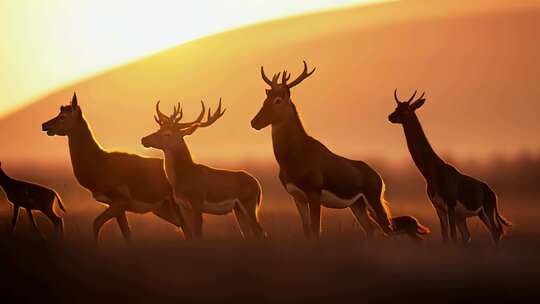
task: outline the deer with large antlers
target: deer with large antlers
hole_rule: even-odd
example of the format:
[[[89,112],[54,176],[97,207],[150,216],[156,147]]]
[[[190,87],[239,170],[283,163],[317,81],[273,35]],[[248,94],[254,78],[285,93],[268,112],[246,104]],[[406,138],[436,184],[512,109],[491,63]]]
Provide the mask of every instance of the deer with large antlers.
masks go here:
[[[172,202],[172,192],[163,170],[163,159],[146,158],[136,155],[118,152],[109,152],[103,149],[95,139],[78,103],[76,94],[74,94],[70,105],[60,107],[60,113],[54,118],[42,124],[42,130],[50,136],[67,136],[72,165],[75,177],[80,184],[91,192],[95,200],[104,204],[108,205],[107,209],[96,218],[93,224],[93,230],[95,241],[99,240],[99,233],[103,225],[110,220],[116,218],[124,237],[129,241],[131,237],[131,232],[125,212],[143,213],[152,212],[159,217],[183,229],[186,237],[190,238],[190,232],[186,230],[178,206]]]
[[[364,162],[348,159],[335,154],[317,140],[307,134],[300,119],[295,105],[292,101],[290,90],[314,73],[315,69],[308,71],[305,60],[303,72],[294,80],[289,82],[290,74],[284,71],[279,82],[281,73],[275,74],[271,81],[265,74],[263,67],[261,67],[261,76],[270,87],[266,92],[266,98],[261,109],[251,122],[252,127],[259,130],[271,125],[273,150],[280,169],[279,178],[283,186],[294,199],[303,224],[304,233],[307,238],[319,238],[321,226],[321,206],[338,209],[349,208],[370,238],[379,229],[388,234],[399,231],[417,237],[419,231],[427,233],[426,229],[421,229],[417,221],[410,217],[411,220],[392,220],[384,195],[385,186],[382,179],[377,172]]]
[[[395,111],[389,115],[389,122],[396,124],[402,124],[408,148],[415,164],[427,182],[427,194],[438,215],[440,221],[442,237],[445,242],[448,238],[448,226],[450,226],[450,235],[453,241],[457,240],[456,227],[461,231],[462,242],[467,243],[471,240],[466,221],[468,217],[478,216],[490,232],[495,243],[499,241],[504,233],[504,227],[512,224],[500,214],[497,207],[497,197],[493,190],[485,183],[462,173],[439,157],[431,146],[425,134],[415,111],[425,103],[424,93],[416,99],[416,91],[408,100],[403,102],[398,99],[397,88],[394,92],[394,98],[397,105]]]
[[[190,225],[195,237],[202,238],[203,213],[218,215],[222,215],[234,212],[242,233],[245,238],[253,236],[257,238],[263,238],[267,235],[259,223],[258,216],[261,205],[262,194],[259,182],[251,175],[243,171],[232,171],[214,168],[196,163],[193,159],[184,138],[194,133],[197,129],[210,126],[224,114],[220,98],[219,106],[213,114],[209,108],[206,121],[202,121],[206,111],[204,104],[201,100],[202,109],[198,118],[191,122],[181,122],[183,112],[179,104],[169,116],[162,113],[159,108],[159,100],[156,106],[156,113],[155,120],[159,126],[159,130],[143,138],[141,142],[144,147],[163,150],[165,157],[165,172],[173,191],[173,197],[180,208],[183,216]]]

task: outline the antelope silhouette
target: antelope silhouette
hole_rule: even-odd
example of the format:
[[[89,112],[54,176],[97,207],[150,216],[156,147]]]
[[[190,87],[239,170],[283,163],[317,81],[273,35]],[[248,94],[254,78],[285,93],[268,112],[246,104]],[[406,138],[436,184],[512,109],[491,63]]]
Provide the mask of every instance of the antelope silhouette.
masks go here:
[[[60,107],[60,113],[54,118],[42,124],[42,130],[50,136],[67,136],[74,175],[79,183],[91,192],[95,200],[109,206],[95,219],[93,225],[93,232],[96,243],[99,239],[99,233],[102,226],[111,219],[116,218],[124,238],[129,241],[131,240],[131,232],[125,212],[143,213],[152,212],[161,218],[184,230],[185,235],[189,238],[192,234],[186,228],[177,205],[172,202],[172,192],[163,169],[163,160],[118,152],[109,152],[103,149],[95,139],[78,103],[76,94],[74,94],[70,105]]]
[[[418,237],[418,231],[423,231],[416,220],[397,220],[394,227],[387,204],[384,198],[385,185],[380,175],[365,162],[348,159],[335,154],[320,142],[309,135],[304,128],[295,105],[292,101],[290,90],[314,73],[315,69],[308,71],[305,60],[303,72],[293,81],[289,82],[290,74],[284,70],[279,83],[280,73],[275,74],[271,80],[265,75],[264,68],[261,66],[261,77],[270,87],[266,92],[266,97],[260,110],[250,123],[253,128],[259,131],[271,124],[273,151],[280,168],[279,178],[283,186],[293,198],[301,218],[305,237],[319,239],[321,224],[321,206],[338,209],[349,208],[370,239],[379,228],[386,234],[399,231],[411,233]]]
[[[201,100],[202,109],[197,119],[191,122],[180,122],[183,114],[179,103],[171,115],[167,116],[159,110],[159,100],[156,105],[156,113],[155,120],[159,126],[159,130],[141,139],[142,146],[149,148],[154,148],[163,150],[165,157],[165,170],[168,179],[173,188],[173,195],[180,208],[185,219],[193,228],[194,236],[202,238],[203,213],[219,215],[234,212],[243,236],[248,237],[265,238],[266,234],[259,223],[258,216],[261,205],[262,193],[259,182],[251,175],[244,171],[232,171],[213,168],[194,162],[184,138],[194,133],[197,129],[207,127],[211,125],[224,114],[225,110],[222,111],[220,98],[219,106],[213,114],[209,108],[207,120],[202,122],[206,110],[204,104]]]
[[[8,176],[3,170],[0,162],[0,185],[6,194],[8,201],[14,205],[11,227],[12,234],[14,232],[18,217],[20,208],[25,208],[31,223],[36,232],[41,236],[33,215],[31,210],[39,210],[49,218],[54,225],[57,236],[61,237],[63,234],[63,219],[56,214],[53,207],[55,200],[62,211],[66,212],[60,196],[53,190],[44,186],[15,179]]]
[[[392,220],[393,227],[395,227],[394,234],[403,234],[407,235],[411,239],[419,241],[423,240],[423,236],[429,234],[431,231],[427,226],[423,225],[414,217],[405,215],[406,216],[401,216],[393,217]]]
[[[504,226],[511,226],[511,222],[504,218],[499,212],[497,206],[497,197],[493,190],[485,183],[474,178],[461,173],[454,167],[446,162],[436,154],[428,141],[415,111],[425,103],[424,93],[415,101],[416,91],[407,101],[401,102],[398,97],[396,88],[394,92],[394,98],[397,104],[395,111],[389,115],[389,122],[396,124],[401,124],[404,130],[408,148],[415,164],[423,176],[427,184],[427,194],[438,215],[440,221],[442,238],[445,242],[448,238],[448,224],[450,228],[450,234],[453,241],[457,240],[456,231],[456,225],[461,233],[462,242],[468,243],[471,237],[466,222],[468,217],[478,216],[489,230],[495,243],[498,243],[505,231]]]

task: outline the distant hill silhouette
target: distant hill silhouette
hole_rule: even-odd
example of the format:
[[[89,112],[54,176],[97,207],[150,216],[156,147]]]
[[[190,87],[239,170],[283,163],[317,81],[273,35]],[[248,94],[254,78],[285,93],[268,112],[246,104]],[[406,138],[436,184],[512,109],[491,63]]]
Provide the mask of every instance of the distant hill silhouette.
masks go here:
[[[302,58],[317,68],[317,74],[293,93],[307,128],[333,150],[346,156],[405,158],[407,154],[401,129],[387,123],[386,116],[394,107],[392,93],[396,86],[404,93],[417,87],[425,88],[432,106],[422,110],[422,121],[438,150],[459,157],[471,155],[476,157],[538,148],[540,93],[537,76],[540,69],[540,42],[537,31],[540,26],[540,8],[505,6],[502,1],[489,2],[495,8],[480,8],[483,1],[473,1],[464,8],[450,4],[421,5],[417,2],[395,3],[321,13],[261,24],[213,36],[182,45],[67,87],[46,97],[0,120],[1,158],[17,161],[38,160],[67,160],[68,150],[64,138],[49,138],[40,131],[40,124],[57,113],[59,106],[68,102],[73,92],[77,91],[82,109],[104,147],[138,153],[158,153],[144,150],[139,142],[141,137],[155,128],[152,113],[156,100],[161,99],[164,108],[180,100],[188,114],[197,112],[200,99],[213,100],[222,97],[230,109],[218,128],[203,131],[191,141],[194,155],[202,159],[236,160],[240,158],[267,158],[272,155],[270,137],[254,132],[248,123],[262,103],[265,85],[259,74],[260,64],[271,71],[286,69],[294,73],[300,73]]]

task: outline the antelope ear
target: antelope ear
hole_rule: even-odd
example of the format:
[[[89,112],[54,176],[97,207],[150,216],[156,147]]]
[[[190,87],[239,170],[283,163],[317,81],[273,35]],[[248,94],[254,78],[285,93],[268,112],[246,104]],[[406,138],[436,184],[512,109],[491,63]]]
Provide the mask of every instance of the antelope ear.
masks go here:
[[[422,106],[425,102],[425,98],[423,98],[418,100],[417,100],[410,105],[411,109],[412,110],[414,111]]]
[[[78,103],[76,93],[74,92],[71,102],[71,106],[74,108],[77,108],[78,107]]]

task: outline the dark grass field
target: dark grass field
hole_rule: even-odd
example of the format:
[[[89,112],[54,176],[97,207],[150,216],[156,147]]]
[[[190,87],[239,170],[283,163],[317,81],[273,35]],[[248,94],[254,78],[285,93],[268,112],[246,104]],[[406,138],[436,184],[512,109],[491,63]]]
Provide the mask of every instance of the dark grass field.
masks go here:
[[[323,237],[320,242],[303,241],[299,221],[290,202],[274,206],[270,197],[263,208],[261,219],[271,238],[264,242],[241,241],[233,215],[206,217],[205,233],[207,237],[204,241],[184,241],[181,232],[150,215],[133,215],[129,217],[134,235],[134,243],[124,243],[114,221],[104,227],[99,248],[90,239],[91,223],[102,207],[83,196],[78,204],[89,209],[74,208],[66,214],[66,238],[63,242],[41,240],[30,227],[26,214],[21,213],[15,235],[9,234],[10,208],[0,208],[0,272],[3,304],[15,301],[26,303],[47,302],[108,302],[299,303],[381,302],[400,303],[502,303],[532,303],[540,300],[540,225],[536,213],[538,208],[533,197],[506,198],[501,204],[504,213],[516,223],[498,249],[492,245],[488,235],[476,218],[468,221],[474,241],[467,247],[441,243],[435,214],[424,197],[393,198],[392,211],[396,214],[413,214],[433,229],[433,233],[422,243],[413,242],[404,237],[367,241],[347,210],[323,210]],[[44,217],[38,216],[38,224],[49,238],[52,230]]]

